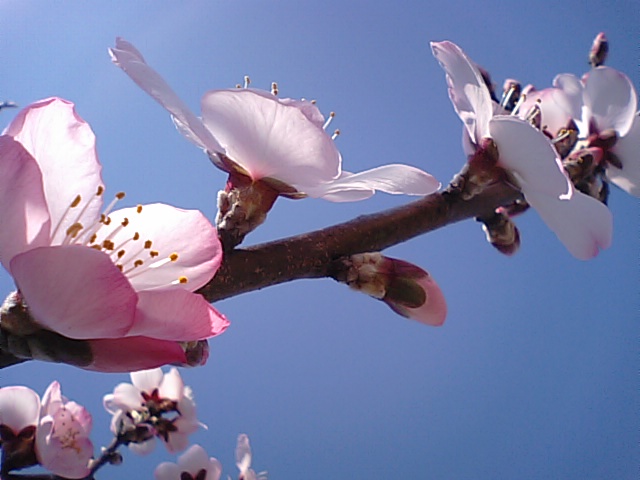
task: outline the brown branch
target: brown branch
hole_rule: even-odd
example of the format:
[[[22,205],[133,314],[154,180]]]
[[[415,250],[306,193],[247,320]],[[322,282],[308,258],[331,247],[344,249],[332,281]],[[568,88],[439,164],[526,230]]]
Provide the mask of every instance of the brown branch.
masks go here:
[[[243,249],[237,249],[227,254],[216,276],[199,291],[209,302],[213,302],[266,287],[299,279],[332,277],[332,261],[344,256],[371,251],[379,251],[417,236],[468,218],[482,217],[494,212],[497,207],[510,203],[519,197],[519,192],[504,183],[495,184],[469,199],[462,193],[464,185],[460,186],[455,181],[447,190],[433,194],[403,206],[374,214],[362,216],[350,221],[320,230]]]

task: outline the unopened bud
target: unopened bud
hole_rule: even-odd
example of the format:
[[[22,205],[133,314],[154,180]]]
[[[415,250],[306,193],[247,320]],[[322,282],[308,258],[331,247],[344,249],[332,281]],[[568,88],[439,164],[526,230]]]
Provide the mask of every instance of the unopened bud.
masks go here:
[[[503,210],[497,210],[495,214],[490,217],[483,218],[478,220],[482,222],[487,241],[495,248],[503,254],[510,256],[516,253],[520,245],[520,237],[519,232],[515,224]]]
[[[205,364],[209,356],[209,346],[207,340],[203,340],[180,343],[185,352],[186,360],[186,366],[200,366]]]
[[[607,39],[604,33],[600,32],[595,38],[591,47],[589,54],[589,62],[592,67],[596,67],[600,66],[604,64],[607,57],[609,48]]]
[[[384,256],[378,252],[353,255],[342,262],[347,269],[344,281],[352,288],[383,301],[398,314],[432,326],[438,326],[443,324],[447,313],[446,301],[439,287],[426,271],[408,262]]]

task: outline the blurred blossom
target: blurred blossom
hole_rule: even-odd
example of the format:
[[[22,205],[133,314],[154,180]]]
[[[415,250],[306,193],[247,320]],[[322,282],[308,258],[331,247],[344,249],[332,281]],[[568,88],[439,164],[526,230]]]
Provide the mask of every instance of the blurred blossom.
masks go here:
[[[599,250],[610,247],[612,232],[612,216],[608,209],[600,202],[576,190],[565,172],[560,159],[548,137],[524,120],[512,115],[501,114],[501,107],[493,101],[477,67],[457,45],[446,41],[431,43],[433,53],[446,73],[449,95],[456,111],[464,124],[465,151],[471,156],[470,162],[483,157],[492,158],[509,174],[509,182],[518,187],[528,203],[532,206],[570,252],[579,259],[588,259],[597,255]]]
[[[26,387],[17,386],[0,388],[0,436],[3,453],[2,468],[7,471],[18,469],[37,464],[59,476],[73,479],[86,477],[89,473],[89,463],[93,454],[93,445],[89,437],[92,425],[91,415],[86,409],[62,396],[59,383],[55,380],[47,389],[41,402],[37,393]]]
[[[130,373],[132,383],[121,383],[114,390],[113,394],[104,395],[104,405],[108,412],[112,414],[111,431],[117,435],[124,435],[140,426],[148,428],[151,434],[139,439],[134,439],[129,445],[130,449],[139,454],[150,453],[155,447],[155,437],[160,438],[169,452],[180,452],[188,446],[188,436],[196,431],[202,424],[197,421],[196,408],[190,388],[184,385],[177,368],[173,368],[164,375],[161,368],[155,369]]]
[[[56,332],[68,338],[88,341],[92,354],[71,363],[90,369],[104,371],[128,371],[171,363],[187,363],[185,349],[179,342],[192,342],[219,334],[228,327],[228,321],[200,296],[192,293],[211,279],[220,265],[222,253],[215,229],[200,212],[184,210],[160,203],[112,211],[114,204],[125,196],[121,193],[103,210],[104,187],[95,147],[95,137],[89,125],[78,116],[72,103],[58,98],[49,98],[32,104],[21,111],[0,137],[0,209],[4,223],[0,233],[0,262],[14,278],[19,291],[8,298],[3,313],[2,329],[17,336],[35,334],[42,329]],[[48,360],[48,349],[30,352],[33,357]],[[28,311],[16,308],[28,304]]]
[[[238,480],[266,480],[267,478],[266,472],[261,472],[257,474],[251,467],[252,459],[252,454],[248,436],[245,434],[240,434],[238,437],[235,455],[236,457],[236,464],[239,470]]]
[[[147,65],[142,55],[130,42],[117,38],[115,48],[109,49],[113,62],[144,90],[169,111],[178,130],[188,139],[206,151],[216,166],[230,173],[232,181],[238,176],[244,176],[254,181],[262,180],[281,195],[297,198],[307,195],[337,202],[362,200],[371,196],[377,190],[395,194],[425,195],[435,192],[440,185],[432,176],[416,168],[397,164],[384,166],[354,174],[342,170],[341,157],[330,135],[326,131],[332,117],[326,120],[313,101],[278,98],[275,83],[271,92],[247,87],[209,91],[201,98],[202,120],[194,115],[157,72]]]
[[[42,399],[41,417],[36,433],[36,451],[39,462],[43,467],[57,475],[68,478],[83,478],[89,474],[89,462],[93,455],[93,445],[89,437],[92,426],[92,419],[90,413],[83,407],[63,396],[58,382],[54,381],[47,389]]]
[[[156,467],[154,473],[156,480],[219,480],[222,471],[222,467],[219,461],[213,457],[209,458],[205,450],[199,445],[191,445],[178,459],[177,464],[168,462],[163,462]]]

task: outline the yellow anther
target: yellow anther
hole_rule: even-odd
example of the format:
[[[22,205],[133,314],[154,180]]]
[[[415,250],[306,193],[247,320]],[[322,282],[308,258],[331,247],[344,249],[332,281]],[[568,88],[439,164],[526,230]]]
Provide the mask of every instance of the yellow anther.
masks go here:
[[[122,272],[124,269],[123,265],[119,264],[116,264],[116,267]]]
[[[136,209],[137,213],[141,213],[143,208],[142,205],[137,205]]]
[[[70,206],[71,208],[75,208],[76,207],[80,204],[81,200],[81,196],[79,195],[78,194],[72,202]]]
[[[95,243],[95,242],[97,238],[97,234],[94,233],[90,238],[89,244],[90,243]]]
[[[111,218],[110,217],[106,217],[104,221],[102,223],[106,226],[110,225],[111,221]]]
[[[96,194],[96,196],[98,196],[102,195],[104,191],[104,187],[102,186],[98,186]]]
[[[82,231],[83,227],[82,223],[77,222],[72,225],[66,230],[66,234],[72,238],[74,238]]]
[[[125,192],[120,192],[115,195],[115,196],[118,200],[122,200],[125,196]]]
[[[169,259],[173,262],[177,261],[178,257],[178,254],[174,252],[175,253],[172,253],[169,257]]]
[[[186,284],[188,281],[187,277],[183,276],[181,276],[180,278],[179,276],[178,282],[181,284]]]
[[[133,240],[136,241],[140,238],[140,234],[137,232],[136,232],[133,237]]]
[[[122,226],[125,227],[129,224],[129,222],[128,218],[125,217],[123,221],[121,223]]]
[[[137,267],[142,266],[144,262],[141,260],[139,259],[134,262],[134,268]]]
[[[110,240],[104,240],[102,245],[104,249],[108,250],[112,250],[115,248],[115,244]]]
[[[154,258],[158,256],[159,254],[160,253],[154,250],[153,250],[149,252],[150,257]]]
[[[121,250],[117,252],[117,256],[119,259],[122,258],[125,254],[126,253],[125,250]]]
[[[152,241],[151,240],[147,240],[146,242],[145,240],[144,247],[146,249],[150,249],[152,245]]]
[[[89,248],[97,249],[95,250],[101,251],[102,249],[102,247],[101,246],[96,244],[97,245],[93,245]]]

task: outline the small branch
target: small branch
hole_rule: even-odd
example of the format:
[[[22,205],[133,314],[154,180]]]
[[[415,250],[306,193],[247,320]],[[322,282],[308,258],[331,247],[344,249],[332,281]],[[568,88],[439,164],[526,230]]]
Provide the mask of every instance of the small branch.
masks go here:
[[[230,252],[225,257],[222,265],[214,278],[199,291],[209,302],[213,302],[266,287],[299,279],[332,277],[331,266],[333,261],[343,256],[372,251],[379,251],[423,234],[465,219],[492,214],[497,207],[510,203],[519,197],[519,192],[506,184],[498,183],[487,188],[481,193],[468,199],[461,192],[465,189],[455,182],[464,180],[458,177],[449,188],[403,206],[374,214],[362,216],[348,222],[305,234]]]

